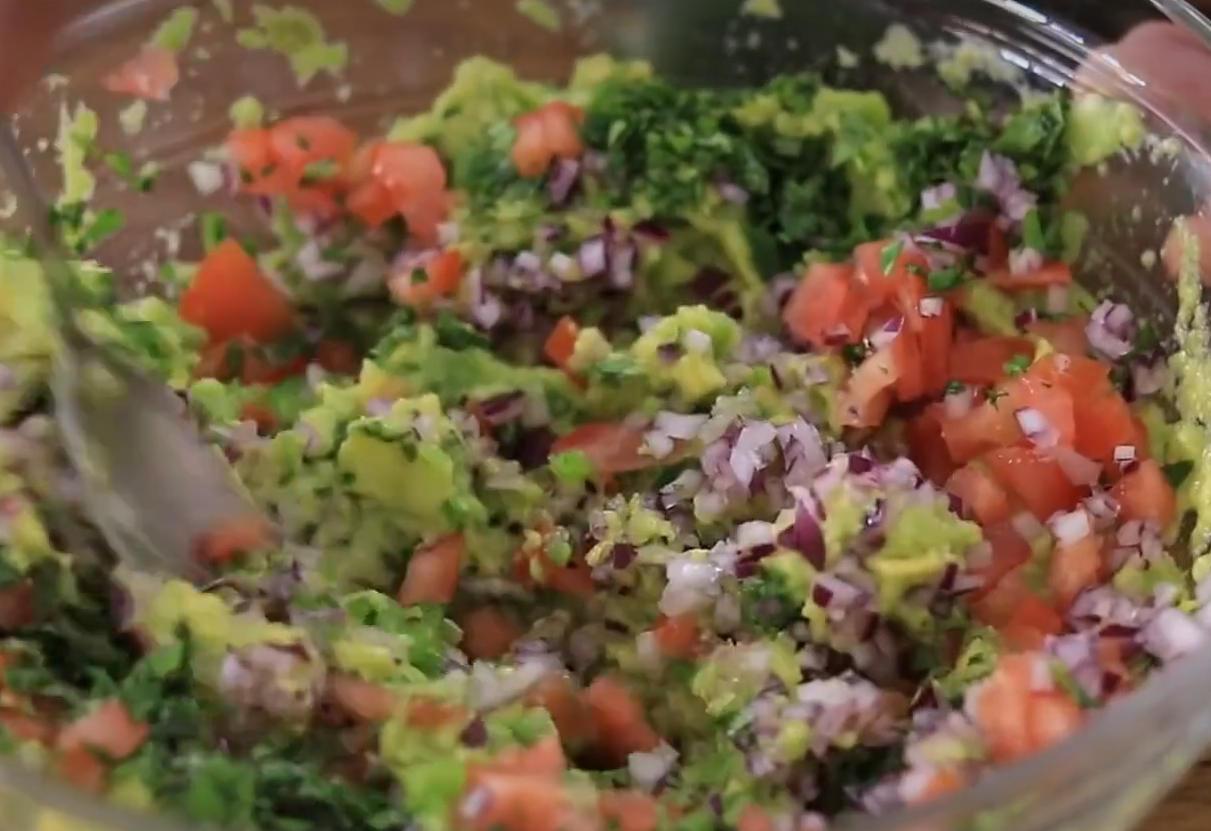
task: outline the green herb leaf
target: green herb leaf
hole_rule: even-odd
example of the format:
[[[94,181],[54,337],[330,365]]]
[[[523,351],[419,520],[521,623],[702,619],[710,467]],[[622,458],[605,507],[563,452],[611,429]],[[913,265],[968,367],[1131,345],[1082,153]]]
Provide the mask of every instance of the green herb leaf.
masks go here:
[[[551,455],[549,462],[549,466],[555,477],[563,483],[570,486],[579,486],[593,478],[595,470],[587,455],[582,450],[573,450]]]
[[[884,246],[880,252],[880,268],[884,276],[890,275],[895,266],[898,261],[903,250],[903,240],[898,240],[888,245]]]
[[[1030,355],[1017,354],[1004,364],[1004,372],[1011,377],[1016,377],[1025,373],[1032,363],[1032,359]]]
[[[226,217],[222,214],[217,212],[204,212],[199,219],[203,249],[207,252],[213,251],[217,247],[228,237]]]
[[[1176,488],[1181,487],[1193,471],[1194,466],[1194,462],[1189,460],[1183,460],[1164,465],[1161,469],[1170,485]]]

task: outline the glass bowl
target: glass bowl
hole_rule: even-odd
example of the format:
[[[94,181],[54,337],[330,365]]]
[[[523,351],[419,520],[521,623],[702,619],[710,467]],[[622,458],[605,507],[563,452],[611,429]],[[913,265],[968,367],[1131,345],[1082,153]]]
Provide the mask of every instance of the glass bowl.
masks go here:
[[[936,112],[959,105],[933,68],[891,68],[868,57],[892,24],[905,24],[935,50],[959,61],[975,43],[984,47],[976,81],[1002,93],[1015,84],[1067,86],[1096,42],[1047,13],[1009,0],[783,0],[780,19],[736,14],[741,0],[554,0],[563,25],[555,32],[518,13],[510,0],[415,0],[406,14],[391,14],[388,1],[292,0],[323,20],[329,51],[348,44],[349,63],[341,74],[321,72],[303,86],[277,51],[237,47],[233,31],[251,23],[253,3],[199,3],[199,21],[182,61],[182,79],[170,103],[150,103],[137,133],[129,130],[141,113],[102,88],[101,78],[135,52],[176,3],[118,0],[77,21],[57,45],[56,74],[26,98],[19,119],[20,135],[43,186],[56,193],[62,185],[54,144],[62,108],[81,100],[100,114],[99,144],[108,151],[125,151],[138,163],[153,160],[164,168],[153,196],[134,195],[119,176],[98,175],[96,203],[125,211],[127,227],[100,250],[97,259],[121,273],[130,292],[148,290],[161,258],[197,255],[196,218],[203,210],[222,210],[230,223],[252,229],[262,220],[221,196],[201,197],[192,185],[185,166],[222,138],[229,126],[228,106],[241,95],[255,95],[275,113],[333,112],[366,131],[383,129],[395,115],[425,109],[465,56],[484,55],[507,62],[522,76],[559,82],[579,55],[600,51],[650,59],[658,71],[681,83],[706,86],[758,81],[772,73],[828,65],[841,82],[883,91],[905,113]],[[909,812],[862,820],[855,828],[925,831],[1060,831],[1121,831],[1134,825],[1185,772],[1211,739],[1211,647],[1157,673],[1140,691],[1107,707],[1077,738],[1022,764],[994,772],[963,793]],[[1210,132],[1170,101],[1126,76],[1115,85],[1145,110],[1149,130],[1179,152],[1118,159],[1075,183],[1070,200],[1091,222],[1081,275],[1094,286],[1112,285],[1171,322],[1175,295],[1148,253],[1159,250],[1174,218],[1194,211],[1211,192]],[[105,805],[7,762],[0,766],[0,830],[101,829],[117,831],[165,831],[173,823]],[[838,66],[837,45],[862,58],[856,66]]]

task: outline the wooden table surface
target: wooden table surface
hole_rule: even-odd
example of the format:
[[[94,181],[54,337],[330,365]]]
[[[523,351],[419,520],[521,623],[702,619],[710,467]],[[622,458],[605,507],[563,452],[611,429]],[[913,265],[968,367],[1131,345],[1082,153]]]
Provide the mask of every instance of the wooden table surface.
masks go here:
[[[1206,831],[1211,828],[1211,757],[1195,767],[1186,779],[1153,813],[1140,827],[1139,831]]]

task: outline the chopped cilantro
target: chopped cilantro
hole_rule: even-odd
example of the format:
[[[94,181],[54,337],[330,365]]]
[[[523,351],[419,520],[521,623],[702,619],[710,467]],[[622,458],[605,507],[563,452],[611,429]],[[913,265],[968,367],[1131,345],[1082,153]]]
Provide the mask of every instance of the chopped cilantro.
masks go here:
[[[199,218],[202,242],[203,247],[206,252],[210,252],[220,245],[228,236],[226,219],[222,214],[215,212],[204,212]]]
[[[1187,460],[1183,460],[1163,465],[1162,470],[1166,479],[1174,488],[1178,488],[1183,484],[1193,471],[1194,465],[1193,461]]]
[[[1011,377],[1020,376],[1028,370],[1033,359],[1029,355],[1017,354],[1004,364],[1004,372]]]
[[[903,240],[895,240],[897,241],[883,247],[880,252],[880,267],[881,271],[885,276],[890,275],[896,264],[903,250]]]
[[[963,277],[963,271],[958,265],[951,265],[931,271],[927,278],[927,284],[930,291],[941,292],[953,290],[961,284]]]

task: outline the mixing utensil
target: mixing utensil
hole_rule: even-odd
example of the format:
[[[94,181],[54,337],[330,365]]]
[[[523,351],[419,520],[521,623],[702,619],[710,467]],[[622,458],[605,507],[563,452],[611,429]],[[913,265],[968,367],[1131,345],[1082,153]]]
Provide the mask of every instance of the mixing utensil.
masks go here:
[[[19,147],[10,120],[0,120],[0,161],[30,234],[30,242],[40,262],[58,322],[59,344],[51,380],[57,418],[68,451],[83,477],[85,505],[111,545],[126,564],[139,569],[171,574],[192,574],[198,542],[210,533],[256,516],[255,509],[242,494],[217,449],[205,443],[185,413],[182,400],[165,384],[155,381],[88,335],[78,324],[75,312],[80,306],[76,280],[50,210]]]

